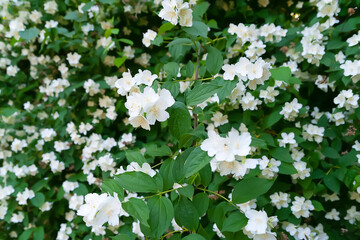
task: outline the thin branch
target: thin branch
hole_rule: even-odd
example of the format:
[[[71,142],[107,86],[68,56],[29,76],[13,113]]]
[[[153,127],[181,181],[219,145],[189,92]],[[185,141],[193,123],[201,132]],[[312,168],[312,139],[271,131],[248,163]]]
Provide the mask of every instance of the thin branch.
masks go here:
[[[195,78],[195,83],[198,79],[199,73],[199,66],[200,56],[201,46],[198,50],[197,57],[196,67]],[[196,129],[197,125],[197,114],[195,113],[193,113],[194,119],[194,130]],[[194,109],[196,109],[197,105],[196,106],[195,104]]]

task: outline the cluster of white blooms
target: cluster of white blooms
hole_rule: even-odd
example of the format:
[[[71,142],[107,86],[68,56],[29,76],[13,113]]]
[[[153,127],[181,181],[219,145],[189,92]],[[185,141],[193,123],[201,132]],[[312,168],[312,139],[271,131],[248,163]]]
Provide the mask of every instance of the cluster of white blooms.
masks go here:
[[[257,99],[249,92],[247,92],[241,99],[240,101],[239,101],[244,111],[247,110],[251,110],[251,111],[259,109],[257,107],[257,105],[261,105],[262,101],[258,99]]]
[[[321,33],[319,29],[319,23],[317,23],[310,27],[305,27],[305,28],[301,33],[303,36],[301,40],[302,48],[303,48],[302,55],[309,63],[315,64],[319,67],[320,61],[325,53],[325,47],[322,40],[327,39]]]
[[[265,178],[270,179],[274,178],[279,171],[279,168],[277,168],[281,165],[281,161],[278,161],[273,158],[270,159],[270,160],[265,156],[263,156],[262,159],[259,159],[259,167],[261,171],[262,169],[261,175]]]
[[[284,115],[284,119],[288,120],[289,121],[295,121],[295,119],[298,115],[299,114],[299,110],[301,109],[303,105],[300,102],[299,104],[297,98],[295,98],[290,102],[286,102],[281,111],[280,114]]]
[[[150,165],[147,163],[143,163],[141,167],[138,162],[131,162],[127,167],[125,171],[122,165],[119,169],[117,169],[116,175],[119,174],[126,172],[131,172],[133,171],[138,172],[142,172],[146,174],[147,174],[152,177],[156,175],[156,171],[152,169]]]
[[[315,85],[320,89],[325,92],[328,92],[329,87],[332,91],[335,91],[335,81],[329,82],[329,80],[328,78],[324,76],[318,75],[316,82],[315,80]]]
[[[339,212],[335,209],[333,208],[331,211],[326,213],[324,217],[327,219],[332,220],[339,221],[340,219],[339,214],[341,213]]]
[[[161,89],[157,94],[153,88],[146,86],[142,92],[133,92],[128,96],[126,101],[125,106],[129,111],[130,118],[129,119],[130,124],[134,127],[141,127],[147,130],[150,130],[150,125],[154,125],[156,121],[162,122],[167,120],[169,117],[169,113],[165,110],[176,102],[170,92],[166,89]]]
[[[307,163],[303,161],[296,161],[298,162],[294,162],[293,165],[297,171],[297,173],[291,175],[293,179],[301,178],[299,179],[303,180],[310,176],[310,168],[307,168]]]
[[[291,223],[287,222],[283,223],[283,228],[292,236],[293,236],[295,240],[305,240],[312,239],[323,240],[327,240],[329,239],[328,235],[324,232],[322,223],[315,227],[305,225],[297,226]]]
[[[348,43],[350,47],[357,45],[360,41],[360,29],[357,34],[355,34],[349,38],[347,39],[347,43]]]
[[[352,206],[351,208],[347,210],[347,213],[345,217],[344,218],[344,219],[349,221],[350,222],[348,223],[355,224],[356,221],[360,221],[360,212],[358,211],[356,211],[356,206]]]
[[[237,25],[230,23],[229,27],[228,32],[233,35],[236,34],[238,38],[238,40],[241,44],[245,44],[247,42],[252,42],[256,41],[259,37],[264,37],[265,42],[277,42],[281,41],[282,37],[286,37],[287,30],[283,29],[279,26],[275,26],[273,23],[269,24],[265,24],[258,29],[256,27],[254,24],[247,26],[242,23],[240,23]]]
[[[360,60],[355,60],[353,61],[347,60],[342,64],[341,63],[340,68],[344,70],[344,75],[347,76],[351,76],[352,78],[353,83],[357,83],[360,79],[360,69],[359,64],[360,66]]]
[[[20,140],[16,138],[15,138],[12,143],[11,146],[11,150],[16,153],[19,152],[23,152],[23,148],[26,148],[28,145],[26,141],[27,140]]]
[[[85,90],[85,92],[89,94],[90,96],[94,96],[96,94],[100,92],[100,84],[95,82],[95,81],[91,79],[87,79],[89,80],[85,81],[83,86]]]
[[[290,202],[291,202],[290,195],[287,193],[279,192],[273,193],[275,194],[270,195],[271,203],[272,205],[276,206],[277,209],[286,208],[288,207]]]
[[[228,116],[226,115],[224,115],[220,112],[215,112],[212,117],[211,120],[212,120],[215,127],[217,127],[225,124],[229,122],[228,120]]]
[[[306,218],[310,216],[310,211],[311,211],[315,209],[311,201],[309,200],[307,200],[303,197],[301,197],[295,196],[295,201],[292,202],[291,210],[295,217],[297,218],[304,217]]]
[[[213,130],[208,131],[208,138],[204,140],[200,146],[202,150],[207,152],[210,157],[215,157],[210,161],[212,171],[218,171],[222,176],[225,175],[233,174],[233,177],[237,179],[241,178],[251,169],[257,168],[258,160],[256,159],[247,159],[246,157],[250,152],[251,135],[247,132],[242,132],[240,135],[237,130],[233,128],[227,135],[226,137],[222,137],[217,133]]]
[[[224,72],[223,76],[224,80],[234,80],[236,75],[240,80],[245,81],[249,80],[247,85],[251,90],[255,90],[257,85],[263,85],[265,81],[269,79],[271,75],[270,70],[270,64],[265,62],[263,59],[259,58],[253,63],[248,59],[242,56],[236,64],[225,64],[222,68]]]
[[[154,31],[150,29],[148,29],[146,33],[143,33],[143,37],[142,42],[146,47],[149,47],[151,45],[151,41],[155,39],[157,35],[158,34]]]
[[[68,226],[66,225],[68,224],[63,223],[61,225],[60,223],[60,228],[57,234],[56,240],[68,240],[70,237],[71,232],[72,234],[72,227]]]
[[[144,84],[148,86],[152,85],[154,80],[159,77],[155,74],[152,74],[149,70],[145,70],[143,71],[139,69],[139,71],[133,78],[132,76],[129,69],[128,72],[123,73],[121,78],[116,81],[114,85],[118,90],[117,91],[120,95],[124,96],[129,93],[134,92],[139,92],[137,85]]]
[[[245,212],[245,215],[248,219],[247,225],[245,226],[243,230],[244,232],[249,238],[254,239],[261,239],[276,240],[276,233],[272,232],[271,233],[271,229],[277,225],[278,221],[277,217],[276,216],[270,217],[268,217],[266,212],[262,210],[261,211],[253,210],[249,210]]]
[[[41,129],[40,132],[41,137],[45,142],[52,141],[54,137],[56,137],[57,134],[56,133],[52,128],[43,128],[45,129]]]
[[[18,201],[18,204],[21,205],[26,205],[28,199],[31,199],[36,196],[35,195],[33,190],[29,190],[28,188],[24,188],[26,189],[22,192],[18,192],[17,194],[16,201]]]
[[[58,97],[60,93],[62,93],[65,89],[66,88],[70,86],[70,84],[68,80],[60,78],[52,80],[48,79],[50,78],[45,78],[43,81],[44,85],[40,86],[39,88],[40,92],[52,97],[54,97],[52,96]]]
[[[65,169],[65,165],[64,162],[59,161],[56,156],[54,152],[49,152],[51,153],[44,153],[42,156],[42,162],[46,164],[50,163],[50,167],[52,172],[54,173],[61,172]]]
[[[265,104],[266,103],[270,103],[275,101],[275,97],[279,95],[279,91],[274,89],[276,88],[274,87],[270,87],[270,86],[268,87],[264,90],[260,90],[260,94],[259,97],[264,99]]]
[[[298,145],[295,139],[295,134],[292,132],[288,133],[288,134],[284,132],[282,132],[281,135],[282,139],[278,139],[279,145],[281,147],[286,147],[286,144],[289,144],[290,148],[297,147]]]
[[[187,2],[183,2],[183,0],[165,0],[161,2],[161,4],[163,8],[159,13],[159,17],[165,20],[170,22],[171,24],[175,25],[179,22],[180,26],[190,27],[193,25],[193,21],[192,10],[189,3]]]
[[[81,56],[81,55],[75,52],[73,53],[68,53],[67,55],[67,59],[70,66],[76,67],[80,67],[80,63],[79,63]]]
[[[340,12],[340,8],[338,6],[338,0],[317,0],[316,3],[317,9],[318,7],[317,17],[327,17],[325,16],[331,17],[338,16],[336,15]]]
[[[315,125],[311,124],[307,124],[303,126],[303,130],[302,134],[303,138],[309,141],[314,141],[318,143],[321,143],[323,139],[325,129],[323,128],[325,127],[319,127]]]
[[[77,215],[83,216],[83,219],[87,226],[92,227],[92,231],[97,235],[101,235],[105,234],[105,228],[103,225],[107,222],[111,226],[115,226],[119,225],[119,216],[129,216],[123,209],[120,201],[117,196],[113,197],[108,195],[109,194],[104,193],[100,195],[95,193],[90,193],[85,196],[85,204],[81,205],[77,211]]]
[[[351,110],[349,109],[353,108],[355,109],[359,107],[358,100],[359,102],[359,95],[357,94],[353,94],[352,88],[348,90],[342,90],[337,97],[334,98],[334,103],[338,105],[338,109],[339,108],[345,107],[346,110]]]
[[[264,54],[265,54],[266,50],[265,51],[266,45],[260,40],[256,40],[258,41],[255,41],[250,44],[245,52],[246,57],[250,59],[252,61],[254,61]]]

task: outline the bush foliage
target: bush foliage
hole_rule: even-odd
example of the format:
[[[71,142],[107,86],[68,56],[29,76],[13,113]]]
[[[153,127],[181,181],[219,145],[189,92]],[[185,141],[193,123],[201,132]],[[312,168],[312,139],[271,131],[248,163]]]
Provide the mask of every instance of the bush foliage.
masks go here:
[[[359,83],[360,77],[360,26],[359,1],[337,0],[284,1],[276,0],[243,1],[162,0],[63,0],[0,0],[0,102],[0,148],[0,239],[94,239],[199,239],[317,239],[360,239],[360,207],[360,133]]]

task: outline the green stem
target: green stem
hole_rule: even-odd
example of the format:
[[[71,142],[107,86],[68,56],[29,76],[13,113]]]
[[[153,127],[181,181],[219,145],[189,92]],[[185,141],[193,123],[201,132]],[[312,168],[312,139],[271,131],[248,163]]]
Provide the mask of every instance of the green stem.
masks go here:
[[[146,199],[151,198],[155,196],[162,195],[166,193],[171,192],[175,190],[177,190],[177,188],[175,189],[171,189],[166,191],[160,192],[156,194],[150,196],[144,197],[141,199]]]
[[[238,206],[228,199],[220,194],[217,193],[213,191],[203,188],[196,187],[198,188],[196,189],[202,190],[202,191],[211,193],[223,199],[236,208],[241,212],[244,213]]]

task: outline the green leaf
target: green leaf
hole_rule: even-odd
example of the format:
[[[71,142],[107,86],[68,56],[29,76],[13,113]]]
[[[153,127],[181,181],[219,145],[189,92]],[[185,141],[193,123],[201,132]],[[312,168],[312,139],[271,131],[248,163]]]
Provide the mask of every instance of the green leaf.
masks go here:
[[[117,39],[118,41],[128,44],[132,46],[134,44],[132,40],[123,38],[119,38],[121,39]]]
[[[140,192],[147,193],[151,192],[154,193],[158,191],[158,188],[156,183],[155,180],[148,175],[142,172],[126,172],[115,176],[121,186],[127,190],[131,192]]]
[[[122,186],[117,178],[113,179],[108,179],[102,182],[101,187],[102,191],[105,192],[110,193],[111,195],[115,195],[112,193],[116,193],[120,199],[124,199],[124,191],[122,187]]]
[[[182,27],[183,30],[189,34],[195,36],[201,36],[205,38],[207,38],[208,28],[208,26],[204,23],[200,21],[193,21],[192,27]]]
[[[30,199],[30,200],[33,205],[39,208],[44,204],[45,200],[45,195],[43,193],[39,192],[38,191],[32,199]]]
[[[29,41],[38,36],[39,32],[39,29],[34,27],[32,28],[30,28],[24,31],[20,31],[19,34],[22,39]]]
[[[339,164],[344,167],[349,166],[357,162],[357,156],[356,158],[357,153],[353,148],[350,152],[345,154],[346,155],[341,156],[341,158],[339,160]]]
[[[186,76],[188,77],[192,77],[194,73],[194,66],[192,62],[190,61],[189,61],[186,66]]]
[[[198,213],[195,207],[192,202],[185,197],[180,197],[179,202],[176,204],[175,209],[175,219],[177,223],[181,226],[183,226],[190,230],[195,231],[196,231],[199,224],[199,218]]]
[[[33,191],[36,192],[40,190],[47,185],[47,180],[43,179],[41,180],[40,180],[33,185],[32,188]]]
[[[270,155],[277,160],[279,160],[283,162],[292,163],[294,162],[290,154],[288,149],[286,148],[279,147],[274,149],[273,148],[270,152]]]
[[[265,141],[265,140],[258,138],[254,137],[250,138],[252,139],[251,142],[250,146],[256,147],[264,149],[267,149],[267,145]]]
[[[193,203],[197,210],[199,216],[203,216],[206,212],[208,210],[209,202],[210,201],[208,195],[206,193],[202,192],[197,194],[196,194],[193,199]]]
[[[329,189],[338,194],[339,194],[340,190],[340,182],[333,173],[329,173],[331,174],[325,176],[323,179],[324,183]]]
[[[18,109],[14,108],[7,107],[5,108],[0,108],[0,115],[2,115],[6,117],[8,117],[12,115],[18,111]]]
[[[221,86],[219,86],[212,84],[199,84],[192,89],[186,97],[186,102],[189,106],[193,106],[201,103],[208,99],[210,97],[214,95],[220,87]]]
[[[208,54],[206,58],[206,67],[209,73],[210,73],[213,75],[217,74],[220,70],[223,64],[223,58],[221,52],[216,48],[210,46],[208,47],[207,48]]]
[[[233,202],[237,204],[240,203],[244,203],[251,200],[256,198],[259,196],[264,194],[270,189],[274,182],[270,180],[261,178],[254,177],[250,177],[241,181],[236,185],[235,185],[232,197],[233,197]]]
[[[143,163],[146,163],[146,159],[145,158],[139,151],[140,150],[127,150],[126,152],[125,150],[125,155],[129,163],[131,162],[135,162],[139,163],[140,167]]]
[[[245,215],[239,212],[234,212],[228,216],[225,220],[223,224],[221,232],[222,231],[233,232],[237,232],[242,230],[242,228],[246,226],[248,220],[245,216]]]
[[[179,69],[179,64],[175,62],[169,62],[164,65],[164,69],[165,71],[168,75],[168,77],[176,77],[178,73]]]
[[[311,200],[312,203],[315,209],[315,211],[325,211],[325,209],[324,208],[320,202],[315,200]]]
[[[23,232],[22,233],[19,237],[18,240],[26,240],[30,238],[31,234],[32,234],[34,229],[33,228],[29,228],[31,229],[28,229]]]
[[[175,138],[180,139],[181,135],[184,133],[188,132],[192,129],[191,124],[191,118],[188,110],[184,103],[180,102],[175,102],[175,103],[169,110],[170,117],[168,121],[169,130],[170,132]]]
[[[288,83],[291,77],[291,71],[289,67],[281,67],[274,69],[270,69],[271,75],[275,80],[283,81]]]
[[[191,185],[187,185],[187,186],[180,188],[177,189],[177,190],[179,193],[180,194],[191,199],[193,198],[194,191],[194,187]]]
[[[41,227],[37,227],[34,231],[33,236],[34,240],[43,240],[44,238],[44,229],[41,225]]]
[[[288,163],[282,162],[280,166],[279,167],[279,173],[282,174],[289,175],[296,174],[297,172],[297,171],[293,165]]]
[[[201,18],[205,13],[210,5],[208,2],[200,2],[202,3],[198,3],[194,6],[193,13],[194,20],[201,20]]]
[[[175,26],[170,23],[171,22],[165,22],[167,23],[162,24],[159,29],[158,32],[158,34],[160,34],[170,30],[175,27]]]
[[[336,159],[340,158],[340,156],[338,152],[338,150],[337,152],[334,148],[328,147],[326,147],[322,149],[322,153],[325,154],[323,155],[329,158]]]
[[[158,238],[169,228],[172,218],[173,220],[174,214],[174,210],[173,206],[171,202],[167,197],[161,196],[154,196],[148,200],[148,205],[150,210],[150,214],[149,223],[151,230],[152,234],[157,238]]]
[[[198,234],[191,234],[187,236],[181,239],[185,240],[206,240],[204,237]]]
[[[168,156],[172,153],[170,148],[169,147],[165,145],[161,145],[160,147],[155,144],[151,144],[151,145],[146,146],[146,154],[147,154],[154,157],[157,156]]]
[[[115,58],[114,63],[115,66],[119,68],[126,60],[127,58],[128,57],[124,56],[120,58]]]
[[[113,4],[117,1],[115,0],[97,0],[100,2],[104,4]]]
[[[283,115],[280,114],[281,109],[277,109],[277,110],[272,111],[272,113],[265,117],[264,120],[264,128],[269,128],[275,124],[281,119]]]
[[[208,156],[207,152],[202,151],[200,147],[197,147],[190,153],[185,162],[184,168],[185,176],[188,177],[196,173],[202,169],[205,165],[209,164],[212,158]]]
[[[133,217],[137,219],[144,225],[148,227],[150,227],[147,221],[148,221],[150,213],[150,211],[148,207],[144,201],[140,199],[134,198],[130,198],[130,200],[122,203],[122,206],[126,212],[130,214]]]
[[[77,20],[79,16],[77,11],[71,11],[73,12],[68,12],[64,17],[65,20]]]
[[[220,102],[224,101],[231,93],[236,86],[238,82],[238,80],[229,81],[227,80],[222,79],[224,78],[217,77],[213,82],[213,84],[216,79],[220,79],[219,80],[216,85],[221,86],[221,87],[222,88],[218,89],[217,94],[219,98]]]
[[[186,54],[191,48],[192,42],[190,39],[186,38],[176,38],[168,44],[170,54],[176,59],[178,59]]]
[[[125,234],[119,234],[110,238],[113,240],[132,240],[132,239],[129,235]]]

